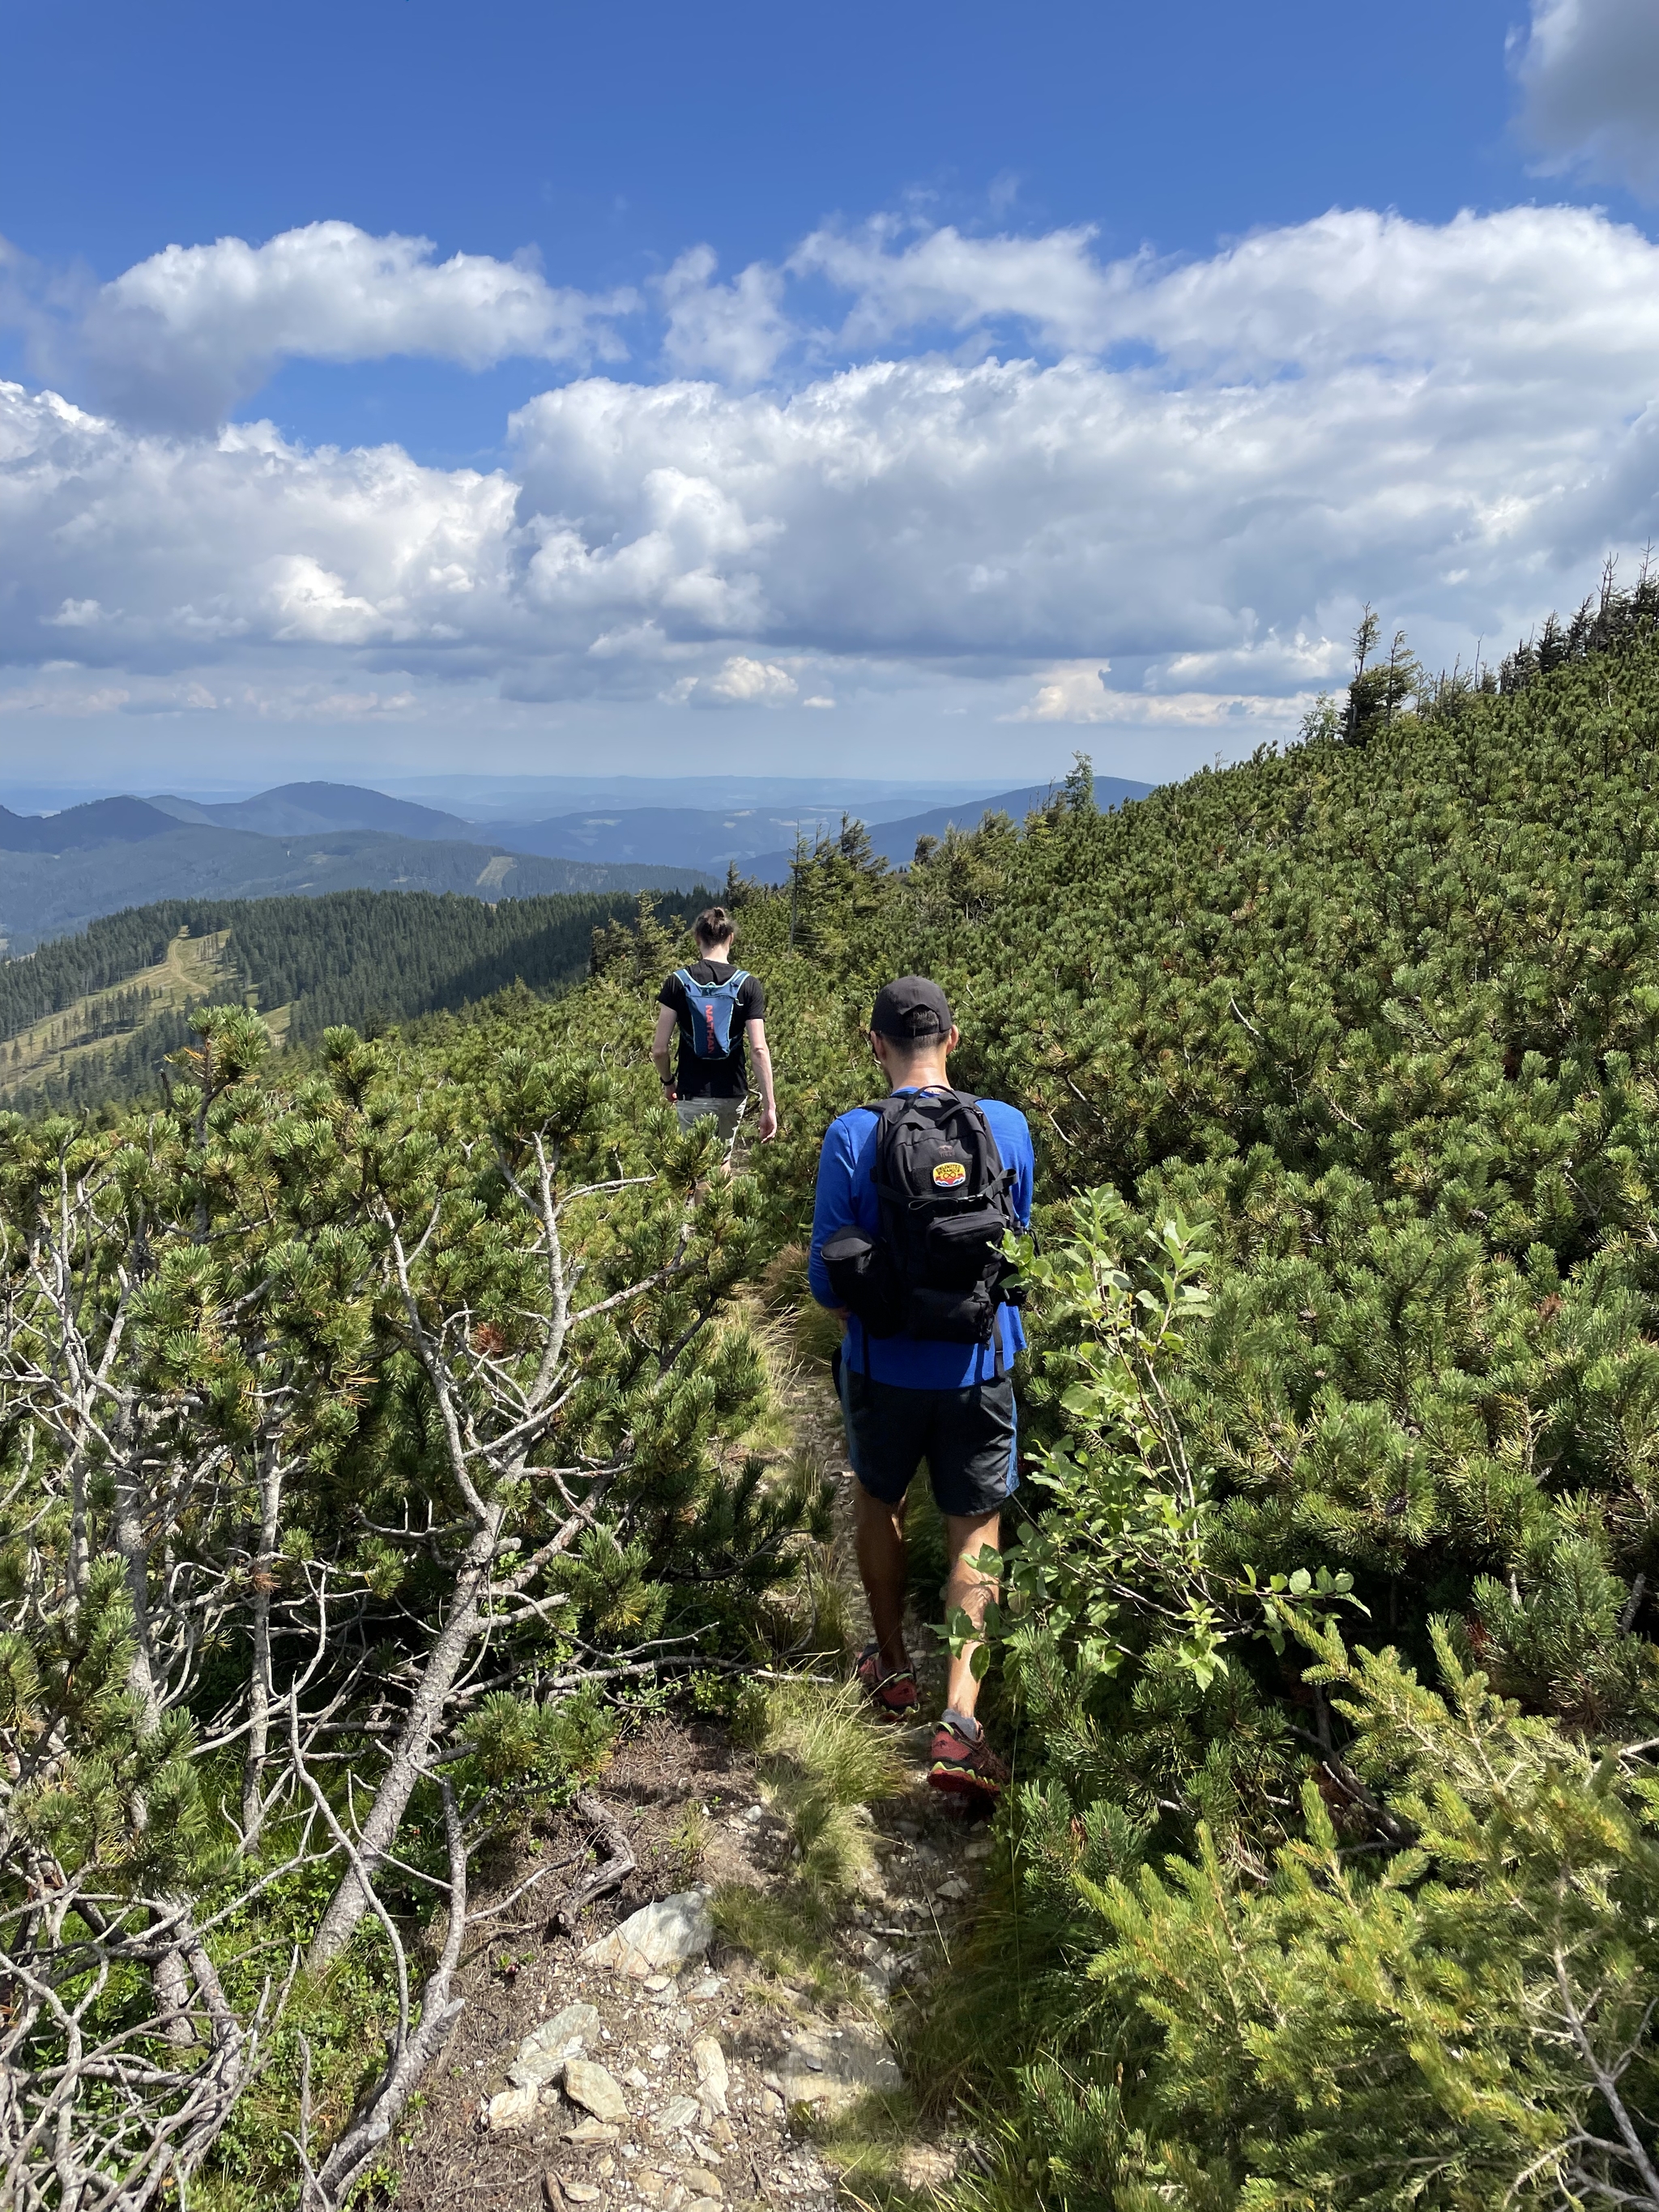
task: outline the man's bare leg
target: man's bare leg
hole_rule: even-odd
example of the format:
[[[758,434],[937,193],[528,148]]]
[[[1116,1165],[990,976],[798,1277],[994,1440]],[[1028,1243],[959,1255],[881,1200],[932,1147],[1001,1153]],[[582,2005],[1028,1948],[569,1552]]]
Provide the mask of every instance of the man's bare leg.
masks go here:
[[[854,1525],[856,1556],[884,1667],[890,1673],[909,1666],[903,1638],[903,1609],[906,1585],[906,1553],[903,1503],[893,1507],[873,1497],[860,1483],[854,1483]]]
[[[958,1608],[965,1612],[976,1627],[982,1626],[987,1608],[1000,1589],[1000,1575],[985,1575],[971,1564],[986,1546],[1000,1552],[1001,1514],[998,1511],[975,1517],[946,1516],[945,1524],[950,1565],[945,1595],[947,1622]],[[949,1662],[945,1706],[967,1718],[974,1718],[980,1685],[972,1670],[972,1656],[980,1647],[977,1643],[966,1644]]]

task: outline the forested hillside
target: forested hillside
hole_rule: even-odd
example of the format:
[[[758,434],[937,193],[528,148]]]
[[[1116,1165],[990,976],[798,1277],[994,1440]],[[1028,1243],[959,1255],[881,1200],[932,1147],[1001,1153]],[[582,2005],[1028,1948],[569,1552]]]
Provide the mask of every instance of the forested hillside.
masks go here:
[[[167,1055],[189,1042],[192,1005],[249,1003],[272,1017],[284,1042],[308,1042],[336,1023],[374,1029],[416,1015],[466,1006],[520,981],[535,991],[562,990],[586,972],[592,930],[637,908],[635,896],[568,894],[487,904],[457,894],[343,891],[316,897],[240,901],[167,901],[100,919],[77,937],[52,941],[27,957],[0,963],[0,1094],[24,1111],[64,1106],[82,1109],[154,1089]],[[665,915],[694,911],[698,897],[663,896]],[[216,940],[210,962],[199,957],[208,938]]]
[[[175,817],[159,807],[125,798],[95,802],[50,817],[9,817],[0,822],[0,949],[16,956],[131,907],[162,902],[235,902],[362,889],[456,894],[485,900],[689,888],[697,877],[695,866],[616,866],[528,855],[464,836],[448,838],[368,828],[295,830],[278,836]]]
[[[3,1123],[10,1622],[0,1730],[11,1766],[5,1906],[31,1989],[74,1992],[76,2045],[173,2051],[149,2082],[124,2075],[127,2141],[192,2093],[202,2185],[238,2207],[278,2171],[233,2114],[262,1971],[299,1940],[331,1962],[377,1897],[406,1931],[507,1808],[571,1790],[592,1756],[597,1671],[656,1638],[692,1634],[707,1664],[774,1662],[816,1497],[768,1457],[751,1286],[795,1281],[824,1123],[875,1085],[860,1029],[878,981],[920,968],[948,988],[964,1034],[957,1079],[1024,1106],[1041,1150],[1022,1488],[986,1714],[1016,1765],[975,1930],[910,2021],[912,2081],[977,2120],[978,2172],[951,2185],[956,2212],[1343,2212],[1658,2204],[1659,1843],[1659,653],[1648,587],[1547,631],[1480,688],[1372,668],[1291,747],[1102,814],[1084,769],[1024,827],[997,819],[893,873],[856,829],[818,851],[792,888],[741,899],[739,957],[765,976],[784,1133],[728,1181],[660,1109],[646,1054],[656,984],[679,943],[647,918],[599,933],[592,980],[562,1000],[515,998],[373,1045],[337,1031],[297,1085],[269,1065],[246,1012],[216,1012],[167,1110],[91,1136],[66,1121]],[[44,1996],[3,2030],[17,2111],[107,2163],[114,2124],[63,2121],[71,2038]],[[327,2108],[354,2156],[449,1999],[444,1949],[367,2085]],[[301,2076],[292,2042],[258,2095],[291,2113]],[[489,1693],[464,1668],[493,1620]]]

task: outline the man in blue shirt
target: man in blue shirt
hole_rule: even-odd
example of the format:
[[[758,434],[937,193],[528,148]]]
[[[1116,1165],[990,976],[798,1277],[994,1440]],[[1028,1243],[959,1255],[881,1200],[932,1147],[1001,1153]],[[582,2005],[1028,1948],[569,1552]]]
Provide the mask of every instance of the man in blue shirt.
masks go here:
[[[1018,1309],[1000,1304],[992,1316],[993,1341],[976,1344],[897,1334],[872,1335],[836,1296],[823,1253],[826,1241],[850,1226],[879,1237],[882,1211],[874,1176],[878,1114],[868,1107],[842,1114],[826,1132],[818,1170],[809,1273],[814,1297],[844,1321],[837,1380],[854,1476],[856,1553],[877,1637],[858,1662],[858,1679],[881,1710],[902,1718],[918,1705],[918,1690],[903,1639],[905,1492],[923,1457],[946,1528],[950,1565],[945,1603],[980,1624],[999,1583],[973,1564],[983,1548],[1000,1549],[1002,1505],[1017,1484],[1017,1418],[1009,1366],[1024,1340]],[[946,1059],[960,1039],[944,993],[927,978],[905,977],[883,988],[872,1010],[869,1042],[892,1092],[950,1091]],[[932,1744],[928,1781],[938,1789],[994,1798],[1008,1778],[974,1715],[978,1691],[970,1644],[950,1662],[945,1711]],[[1029,1226],[1035,1170],[1030,1133],[1023,1114],[999,1101],[978,1102],[1009,1179],[1012,1211],[1020,1227]]]

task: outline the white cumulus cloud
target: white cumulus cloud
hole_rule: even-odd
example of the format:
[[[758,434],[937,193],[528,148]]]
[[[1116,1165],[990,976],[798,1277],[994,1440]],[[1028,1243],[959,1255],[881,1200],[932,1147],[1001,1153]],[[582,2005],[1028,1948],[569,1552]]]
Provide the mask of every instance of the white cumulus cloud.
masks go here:
[[[1097,261],[1084,232],[1019,242],[881,229],[807,242],[813,278],[845,282],[878,354],[780,374],[781,295],[764,271],[720,285],[711,257],[683,261],[662,295],[686,359],[705,369],[653,383],[586,374],[539,395],[513,418],[507,464],[491,471],[423,467],[396,445],[349,452],[293,444],[260,423],[194,435],[160,432],[15,386],[0,387],[0,655],[144,674],[305,665],[330,696],[370,691],[354,669],[415,683],[465,677],[526,701],[603,694],[710,706],[817,704],[860,687],[982,675],[1031,719],[1176,724],[1247,721],[1340,679],[1357,606],[1372,599],[1432,657],[1486,635],[1489,655],[1551,603],[1575,593],[1607,547],[1641,546],[1659,517],[1659,247],[1593,210],[1524,208],[1429,226],[1358,210],[1269,232],[1187,264]],[[931,350],[941,325],[984,342]]]
[[[1136,262],[1103,265],[1090,254],[1092,229],[1075,227],[1035,237],[972,238],[949,226],[916,233],[890,218],[879,218],[854,232],[825,228],[811,234],[789,258],[793,274],[820,276],[855,299],[840,333],[844,343],[855,348],[884,343],[898,335],[933,325],[963,333],[988,322],[1009,319],[1024,325],[1042,342],[1065,350],[1097,349],[1115,335],[1115,305],[1133,285],[1141,265]]]
[[[1470,624],[1520,617],[1609,545],[1644,541],[1655,519],[1659,250],[1592,210],[1527,209],[1431,227],[1358,211],[1267,234],[1193,266],[1126,277],[1113,302],[1114,335],[1157,349],[1152,365],[1121,368],[1097,358],[886,358],[823,374],[789,394],[733,392],[685,380],[645,387],[590,379],[540,396],[515,418],[522,502],[559,533],[556,590],[589,593],[610,627],[647,613],[676,636],[713,623],[793,649],[991,660],[1208,656],[1206,680],[1228,690],[1299,690],[1332,667],[1333,641],[1365,597]]]
[[[533,261],[460,253],[440,262],[432,242],[421,237],[373,236],[346,222],[320,222],[285,232],[257,246],[231,236],[205,246],[167,247],[99,289],[86,303],[76,337],[94,395],[125,417],[180,430],[215,427],[286,358],[348,362],[404,354],[443,358],[477,370],[516,355],[567,363],[623,357],[613,322],[639,304],[628,290],[600,297],[550,285]]]
[[[1106,681],[1107,671],[1087,662],[1044,671],[1031,698],[1004,719],[1008,720],[1127,726],[1146,728],[1206,728],[1264,720],[1279,727],[1298,719],[1318,695],[1311,693],[1289,698],[1272,694],[1231,694],[1218,691],[1134,692],[1112,689]]]
[[[1522,132],[1553,167],[1581,167],[1593,175],[1624,183],[1645,197],[1659,192],[1659,10],[1650,0],[1534,0],[1529,31],[1515,50],[1515,69],[1522,91]]]
[[[712,708],[781,705],[794,698],[799,686],[785,668],[744,655],[732,655],[713,673],[680,678],[665,696],[673,702]]]
[[[712,282],[718,262],[711,248],[702,245],[680,256],[659,283],[659,291],[667,319],[663,355],[673,369],[689,374],[709,374],[727,383],[752,385],[765,379],[797,335],[781,306],[785,283],[779,270],[752,263],[726,286]]]
[[[292,447],[264,424],[191,441],[132,431],[58,398],[0,384],[0,654],[17,660],[71,651],[103,665],[173,665],[247,644],[402,645],[448,651],[503,636],[526,619],[515,598],[511,557],[516,488],[504,475],[421,468],[396,446],[348,453]]]

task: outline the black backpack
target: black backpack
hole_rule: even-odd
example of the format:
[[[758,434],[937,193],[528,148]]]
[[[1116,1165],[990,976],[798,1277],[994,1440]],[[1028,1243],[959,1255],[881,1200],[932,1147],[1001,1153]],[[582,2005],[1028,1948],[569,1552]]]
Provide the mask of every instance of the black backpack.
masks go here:
[[[896,1093],[871,1111],[878,1116],[873,1181],[882,1212],[876,1237],[852,1224],[826,1238],[821,1253],[836,1297],[877,1339],[902,1334],[919,1339],[996,1346],[1000,1372],[1000,1334],[996,1326],[997,1308],[1018,1300],[1005,1285],[1013,1270],[1001,1250],[1003,1237],[1017,1225],[1012,1196],[1013,1170],[1006,1168],[980,1102],[968,1094],[947,1090]]]

